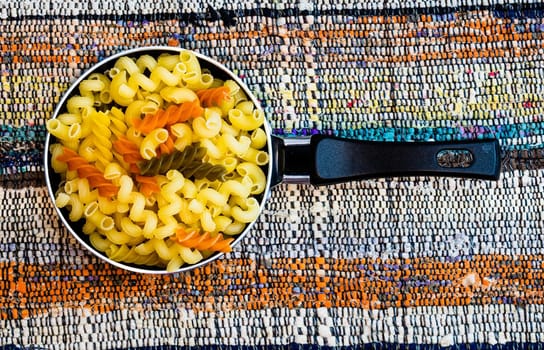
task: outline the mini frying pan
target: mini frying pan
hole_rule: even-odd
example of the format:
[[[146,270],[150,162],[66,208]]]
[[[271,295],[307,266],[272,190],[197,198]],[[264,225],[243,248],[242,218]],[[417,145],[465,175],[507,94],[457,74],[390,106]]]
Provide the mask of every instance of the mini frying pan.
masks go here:
[[[269,124],[265,121],[263,128],[267,136],[266,149],[270,156],[270,162],[262,168],[267,177],[266,190],[257,197],[262,211],[273,187],[283,182],[290,183],[306,183],[314,185],[326,185],[342,182],[376,178],[408,176],[448,176],[492,180],[499,179],[500,163],[500,149],[498,141],[494,139],[441,142],[377,142],[343,138],[319,134],[308,137],[292,137],[282,138],[273,136]],[[78,93],[78,85],[93,73],[103,73],[112,67],[119,57],[137,57],[147,54],[157,57],[161,54],[179,54],[183,49],[170,47],[143,47],[122,52],[107,58],[95,65],[87,71],[69,88],[60,101],[52,116],[54,119],[66,109],[66,102],[72,96]],[[68,220],[68,210],[55,207],[62,222],[75,238],[92,253],[113,265],[133,272],[158,274],[167,272],[164,268],[121,263],[110,259],[91,245],[88,236],[82,232],[83,221],[74,223]],[[214,77],[225,80],[231,79],[237,82],[257,108],[261,108],[259,102],[249,89],[235,74],[220,63],[204,55],[195,53],[203,69],[208,70]],[[55,142],[54,136],[48,134],[46,138],[45,153],[45,173],[48,190],[53,201],[61,179],[51,168],[51,160],[50,145]],[[196,264],[183,266],[177,272],[186,271],[207,264],[223,255],[223,253],[215,253]],[[255,222],[252,222],[238,235],[232,245],[237,245],[251,230]]]

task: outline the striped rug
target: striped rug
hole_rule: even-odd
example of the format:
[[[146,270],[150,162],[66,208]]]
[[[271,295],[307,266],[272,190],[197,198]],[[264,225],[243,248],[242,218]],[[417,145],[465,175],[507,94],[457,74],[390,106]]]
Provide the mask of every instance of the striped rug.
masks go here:
[[[510,349],[543,348],[544,336],[544,7],[540,1],[476,0],[416,0],[375,2],[283,0],[210,2],[111,0],[89,1],[63,0],[0,1],[0,348],[117,349],[382,349]],[[68,85],[94,63],[122,50],[146,45],[162,45],[189,48],[215,58],[240,75],[261,102],[275,134],[287,137],[322,133],[365,140],[392,141],[418,141],[499,138],[502,151],[502,176],[497,182],[452,178],[409,177],[359,181],[325,187],[283,184],[274,189],[262,215],[245,241],[227,256],[207,266],[186,273],[161,276],[130,273],[105,264],[84,250],[60,223],[46,190],[42,166],[46,122]]]

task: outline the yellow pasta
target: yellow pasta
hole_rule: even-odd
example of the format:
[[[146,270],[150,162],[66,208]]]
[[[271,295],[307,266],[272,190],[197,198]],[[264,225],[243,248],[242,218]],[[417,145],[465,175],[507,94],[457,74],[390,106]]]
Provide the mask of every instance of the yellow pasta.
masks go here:
[[[182,208],[179,214],[179,216],[181,220],[184,224],[189,225],[189,226],[197,224],[200,219],[199,214],[194,212],[189,209],[189,204],[191,203],[183,203],[186,205],[182,205]]]
[[[210,210],[204,210],[200,215],[200,221],[202,229],[208,232],[212,232],[216,231],[216,227],[217,227],[213,218]]]
[[[226,156],[221,160],[220,164],[224,166],[227,172],[227,173],[232,175],[235,169],[238,164],[238,160],[236,157],[230,156]]]
[[[253,131],[250,135],[250,139],[251,141],[250,146],[255,149],[261,149],[265,147],[267,142],[267,138],[266,134],[263,129],[259,128]]]
[[[191,181],[186,179],[183,186],[181,190],[181,194],[182,194],[184,198],[190,199],[195,198],[198,192],[198,190],[195,184]]]
[[[72,179],[65,182],[64,187],[64,193],[60,193],[63,194],[67,194],[76,193],[78,190],[78,184],[80,180],[79,178],[75,178],[77,179]]]
[[[97,73],[92,73],[87,80],[92,81],[98,81],[103,84],[103,88],[99,90],[96,90],[94,96],[95,100],[95,104],[100,101],[100,104],[108,104],[112,102],[110,91],[110,86],[111,82],[109,78],[105,74]],[[90,85],[96,88],[100,85]],[[82,96],[84,95],[82,92]]]
[[[132,74],[128,80],[127,84],[131,89],[136,90],[140,88],[146,91],[150,91],[150,92],[154,91],[157,87],[158,84],[145,75],[139,72]]]
[[[105,238],[100,234],[96,232],[93,230],[84,230],[84,232],[86,231],[90,231],[89,238],[92,245],[98,250],[102,252],[104,252],[111,248],[112,242]]]
[[[182,78],[184,71],[184,67],[179,65],[175,66],[173,72],[162,66],[157,66],[151,73],[150,78],[158,87],[162,83],[169,87],[173,87],[177,86],[180,82]]]
[[[224,215],[218,215],[214,217],[213,218],[215,224],[216,230],[216,231],[220,232],[224,232],[225,229],[233,222],[232,218],[228,217]]]
[[[77,114],[64,113],[59,115],[56,119],[57,120],[63,124],[69,126],[73,124],[79,123],[79,125],[82,121],[81,115]]]
[[[108,257],[113,260],[142,265],[156,265],[161,261],[157,255],[153,253],[148,255],[140,255],[136,253],[135,248],[131,248],[125,244],[117,245],[112,243],[105,251]]]
[[[172,125],[170,130],[172,134],[176,137],[175,145],[176,149],[181,150],[192,143],[193,133],[192,128],[188,124],[184,123],[177,123]]]
[[[74,139],[72,140],[62,140],[61,142],[61,146],[65,147],[72,150],[77,150],[80,144],[80,140]]]
[[[223,134],[227,134],[236,137],[240,135],[240,129],[238,129],[234,127],[228,123],[222,123],[221,131],[219,131]]]
[[[148,95],[144,97],[145,103],[141,109],[141,113],[146,114],[152,114],[156,113],[159,109],[163,107],[163,103],[164,103],[163,99],[160,95],[156,93],[153,93]]]
[[[225,144],[228,149],[235,155],[242,155],[248,152],[250,147],[251,141],[247,136],[240,136],[237,138],[229,134],[222,134],[222,140]]]
[[[266,186],[266,177],[262,169],[253,162],[245,162],[240,164],[236,167],[236,171],[243,177],[247,177],[251,180],[250,193],[253,194],[259,194],[263,192]]]
[[[94,99],[93,97],[85,96],[73,96],[67,100],[66,105],[67,112],[71,114],[77,114],[81,113],[82,109],[89,107],[92,107],[94,104]]]
[[[126,173],[126,172],[122,166],[118,163],[114,162],[109,162],[111,163],[108,163],[104,171],[104,177],[109,180],[113,180],[119,178]]]
[[[257,217],[259,213],[259,204],[255,198],[247,198],[243,206],[244,207],[236,206],[232,207],[231,213],[233,218],[238,221],[244,223],[248,223],[254,221]]]
[[[153,56],[149,55],[142,55],[136,60],[136,64],[140,72],[144,72],[145,70],[152,71],[154,70],[157,65],[157,61]]]
[[[112,152],[111,129],[110,125],[112,118],[106,114],[102,112],[95,112],[90,118],[92,121],[92,128],[91,130],[94,147],[100,151],[102,157],[106,159],[108,163],[113,159]]]
[[[104,90],[105,90],[106,86],[105,82],[98,80],[87,79],[80,82],[79,89],[81,96],[93,97],[92,98],[96,101],[95,97],[95,93],[98,93]]]
[[[249,196],[251,189],[248,183],[244,183],[238,180],[228,180],[221,185],[219,192],[220,193],[227,198],[232,195],[245,198]]]
[[[142,228],[127,217],[123,217],[120,222],[120,226],[123,231],[124,232],[129,235],[133,237],[138,237],[142,236]]]
[[[140,148],[140,153],[143,159],[148,159],[148,160],[157,156],[156,150],[159,145],[167,141],[168,137],[168,130],[160,128],[152,131],[146,136],[144,138],[141,143]]]
[[[144,138],[140,131],[139,131],[135,128],[132,126],[128,128],[126,133],[125,136],[127,139],[135,144],[136,144],[139,148]]]
[[[200,138],[207,138],[207,139],[215,137],[221,129],[222,123],[222,119],[220,115],[211,109],[205,109],[204,117],[199,117],[194,120],[192,125],[195,135]]]
[[[75,140],[79,139],[81,132],[81,125],[77,123],[68,126],[57,119],[52,119],[47,121],[46,126],[50,133],[59,139],[64,141]]]
[[[246,224],[242,222],[236,221],[228,225],[222,232],[227,235],[236,235],[242,232],[246,226]]]
[[[194,91],[184,87],[175,87],[169,86],[164,88],[160,92],[160,96],[165,100],[177,104],[181,104],[185,102],[190,102],[199,98]]]
[[[84,204],[87,205],[92,202],[97,200],[98,198],[98,192],[95,190],[91,190],[88,180],[84,178],[79,178],[74,180],[76,183],[77,192],[79,200]]]
[[[121,203],[129,203],[131,199],[131,195],[133,188],[133,181],[131,177],[127,175],[122,175],[119,180],[119,189],[117,195],[117,200]]]
[[[156,228],[153,232],[153,237],[160,239],[164,239],[170,237],[177,227],[177,222],[172,216],[172,222],[167,223]]]
[[[142,110],[145,105],[147,101],[141,100],[137,100],[130,102],[125,110],[124,117],[125,120],[129,126],[133,125],[132,121],[135,119],[140,119],[141,116],[143,112]]]
[[[144,223],[142,230],[142,235],[146,238],[151,238],[153,235],[153,231],[156,229],[158,222],[157,214],[151,210],[145,209],[146,203],[145,197],[141,193],[137,192],[132,192],[130,195],[130,201],[132,204],[129,213],[129,218],[135,222]]]
[[[106,231],[113,229],[115,225],[114,221],[111,217],[106,215],[99,210],[98,202],[94,201],[96,202],[92,202],[85,206],[84,214],[87,219],[101,230]]]
[[[98,204],[99,210],[103,213],[107,215],[112,215],[117,213],[117,204],[113,201],[107,198],[100,196],[98,196]]]
[[[131,104],[134,100],[133,98],[137,91],[128,86],[127,81],[126,75],[126,71],[122,71],[115,75],[112,79],[110,86],[110,94],[112,99],[118,104],[122,106],[127,106]]]
[[[158,217],[160,221],[169,227],[173,227],[173,228],[162,233],[155,232],[155,235],[166,236],[171,235],[178,221],[173,217],[182,210],[182,199],[177,193],[183,188],[185,179],[183,177],[177,170],[172,170],[167,173],[167,179],[170,181],[161,187],[160,193],[165,202],[158,211]]]
[[[82,117],[81,118],[81,130],[80,139],[84,139],[92,133],[93,122],[90,116],[97,111],[93,108],[91,107],[87,107],[82,109],[80,114],[78,116]]]
[[[234,81],[229,79],[230,80],[226,80],[223,85],[228,87],[231,95],[235,95],[236,94],[241,90],[239,85]]]
[[[235,109],[240,111],[242,114],[246,114],[247,115],[252,114],[255,109],[255,106],[253,102],[251,101],[242,101],[238,103],[237,103],[235,107]]]
[[[180,61],[178,55],[168,54],[163,54],[159,56],[157,61],[158,65],[163,67],[171,71]]]
[[[112,228],[113,229],[107,229],[103,231],[105,231],[105,235],[108,239],[110,241],[116,245],[125,245],[125,244],[137,241],[135,238],[123,232],[116,230]]]
[[[222,159],[225,157],[225,153],[226,149],[218,145],[218,139],[215,139],[205,138],[200,140],[200,146],[204,147],[206,149],[206,153],[209,158],[216,159]],[[227,171],[229,171],[228,168]]]
[[[185,83],[185,86],[193,90],[200,90],[210,88],[213,82],[213,77],[209,74],[201,74],[194,72],[188,72],[184,74],[182,78]]]
[[[195,264],[215,250],[205,242],[221,235],[235,235],[241,233],[258,215],[260,208],[259,198],[266,188],[266,176],[263,168],[270,159],[265,149],[268,138],[263,126],[264,116],[234,80],[220,80],[201,68],[197,55],[183,49],[179,54],[167,54],[156,57],[149,55],[119,58],[108,72],[91,74],[78,85],[79,94],[68,98],[64,111],[56,118],[47,122],[46,127],[56,141],[50,146],[51,168],[61,176],[61,185],[55,195],[55,204],[67,212],[70,221],[82,221],[82,231],[87,234],[92,245],[110,259],[130,264],[159,266],[169,271],[175,271],[187,264]],[[158,158],[176,151],[196,150],[204,163],[224,169],[224,177],[209,179],[194,175],[200,165],[197,161],[189,167],[174,168],[172,164],[181,165],[173,158],[165,157],[168,167],[163,171],[142,176],[139,168],[143,162]],[[92,181],[56,158],[64,154],[65,147],[75,151],[79,157],[102,176],[115,190],[111,196],[104,196]],[[213,107],[203,103],[196,92],[204,89],[226,86],[231,97],[218,101]],[[176,239],[176,233],[179,229],[206,234],[201,242],[197,236],[191,243]],[[172,104],[180,107],[186,102],[188,109],[171,109],[189,114],[173,116],[165,113]],[[141,128],[143,121],[149,124]],[[163,112],[167,118],[160,117]]]
[[[123,112],[116,108],[112,108],[108,116],[110,119],[111,124],[112,124],[110,128],[111,132],[118,138],[123,136],[126,132],[128,127],[127,126],[125,122],[125,120]]]
[[[267,164],[269,161],[269,156],[267,152],[250,147],[248,147],[246,151],[240,154],[241,153],[237,154],[244,160],[261,166]]]
[[[65,193],[59,193],[55,199],[55,203],[59,208],[63,208],[68,207],[70,211],[69,216],[70,221],[78,221],[83,215],[84,206],[83,205],[76,194],[71,194],[69,195]]]
[[[180,62],[182,62],[186,68],[187,73],[188,72],[192,72],[200,74],[201,70],[199,62],[197,58],[193,53],[189,51],[184,50],[180,52],[179,57]]]
[[[243,114],[242,110],[236,109],[231,109],[228,113],[229,120],[233,126],[241,130],[255,130],[259,128],[264,122],[264,113],[260,110],[255,110],[248,114]]]
[[[203,204],[210,203],[217,206],[224,206],[227,202],[228,197],[225,194],[211,188],[206,188],[199,191],[196,197],[196,200]]]
[[[61,144],[59,143],[55,143],[50,146],[49,151],[51,155],[51,165],[55,173],[65,173],[67,170],[67,163],[63,162],[57,160],[57,157],[63,154],[63,148]]]
[[[129,75],[132,75],[139,72],[140,71],[137,64],[136,64],[135,60],[132,59],[128,57],[120,57],[116,62],[114,66],[116,68],[122,71],[126,71]]]
[[[218,107],[221,112],[221,116],[224,117],[228,116],[229,112],[234,108],[235,104],[235,103],[234,99],[230,98],[231,99],[226,99],[221,101],[218,106]]]

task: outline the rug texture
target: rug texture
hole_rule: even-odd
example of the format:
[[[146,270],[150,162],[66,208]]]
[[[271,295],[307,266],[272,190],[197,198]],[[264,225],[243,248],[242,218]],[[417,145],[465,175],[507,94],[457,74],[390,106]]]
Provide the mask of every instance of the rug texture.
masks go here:
[[[506,349],[539,348],[544,340],[544,94],[544,5],[538,1],[479,0],[373,1],[217,1],[203,3],[168,0],[152,1],[0,0],[0,345],[7,349],[30,348],[87,349],[173,349],[185,347],[197,349],[353,349],[441,349]],[[258,222],[242,244],[219,261],[190,272],[163,276],[136,274],[115,268],[90,255],[61,225],[45,186],[43,160],[46,122],[69,85],[95,63],[123,50],[147,45],[162,45],[188,48],[215,58],[239,75],[258,97],[276,136],[293,137],[321,133],[351,138],[392,142],[498,139],[501,145],[502,169],[499,181],[436,177],[403,177],[358,181],[322,187],[283,184],[275,188]]]

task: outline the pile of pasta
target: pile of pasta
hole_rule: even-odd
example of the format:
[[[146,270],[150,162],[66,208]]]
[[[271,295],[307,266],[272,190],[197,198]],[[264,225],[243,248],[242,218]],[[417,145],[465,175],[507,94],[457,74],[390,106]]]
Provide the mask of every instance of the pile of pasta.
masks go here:
[[[130,264],[156,266],[174,271],[186,264],[193,264],[216,252],[229,252],[234,239],[259,213],[259,196],[266,188],[266,176],[262,169],[270,160],[266,151],[267,137],[263,129],[264,115],[247,97],[234,80],[219,80],[201,67],[198,58],[190,51],[182,51],[178,54],[167,53],[156,57],[145,54],[138,57],[120,57],[112,68],[102,73],[93,73],[79,83],[79,94],[69,98],[62,113],[47,122],[47,130],[57,139],[50,145],[51,167],[62,178],[55,199],[57,207],[66,208],[71,222],[83,221],[82,229],[94,247],[112,260]]]

